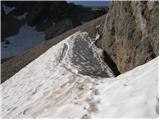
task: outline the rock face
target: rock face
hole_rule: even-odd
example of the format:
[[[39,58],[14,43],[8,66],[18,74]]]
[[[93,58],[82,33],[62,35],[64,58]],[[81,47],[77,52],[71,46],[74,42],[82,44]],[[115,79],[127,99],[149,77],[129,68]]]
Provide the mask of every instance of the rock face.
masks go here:
[[[150,60],[158,56],[158,46],[159,40],[158,36],[159,24],[159,12],[158,14],[159,8],[159,3],[157,2],[152,1],[144,2],[119,2],[115,1],[117,2],[113,2],[106,17],[106,18],[104,26],[104,30],[102,39],[101,46],[112,59],[114,61],[118,68],[120,72],[124,72],[129,70],[135,67],[145,63]]]
[[[46,33],[46,38],[47,40],[51,38],[59,35],[66,31],[75,27],[81,25],[85,22],[87,22],[105,14],[108,11],[101,8],[98,8],[94,11],[92,7],[85,7],[73,4],[74,3],[68,3],[65,1],[26,1],[28,2],[20,1],[4,1],[3,0],[1,9],[2,13],[2,40],[6,40],[4,39],[10,36],[15,35],[16,35],[20,26],[27,23],[30,26],[35,26],[37,31]],[[25,16],[24,19],[17,19],[21,16]],[[6,13],[5,11],[7,10],[7,15]],[[11,29],[6,29],[8,28],[13,28]],[[11,10],[9,11],[6,9]]]

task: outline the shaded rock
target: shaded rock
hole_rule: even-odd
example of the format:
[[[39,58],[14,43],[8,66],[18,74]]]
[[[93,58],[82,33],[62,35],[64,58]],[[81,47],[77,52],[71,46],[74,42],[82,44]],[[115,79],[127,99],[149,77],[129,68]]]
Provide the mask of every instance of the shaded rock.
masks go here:
[[[47,28],[45,31],[46,36],[45,36],[47,40],[56,36],[68,30],[69,28],[70,30],[73,26],[72,25],[72,21],[69,19],[64,19],[62,20],[56,24],[54,22],[51,27]]]
[[[2,36],[2,41],[6,40],[4,39],[10,36],[15,35],[19,32],[19,28],[21,27],[21,22],[15,18],[11,16],[7,16],[9,15],[5,16],[1,22],[1,36],[2,34],[1,38]]]
[[[106,17],[103,34],[102,39],[101,46],[108,54],[115,63],[117,65],[118,69],[120,72],[124,72],[129,70],[135,67],[145,63],[150,60],[158,56],[158,44],[159,40],[158,35],[159,15],[158,11],[159,7],[159,3],[157,2],[152,1],[148,2],[134,2],[136,1],[130,2],[118,2],[116,1],[112,3],[112,4]]]
[[[10,41],[6,40],[5,43],[6,44],[10,44]]]
[[[95,76],[106,77],[110,77],[114,76],[112,71],[110,69],[106,63],[105,65],[105,63],[102,58],[103,58],[102,50],[97,48],[94,44],[91,43],[92,40],[88,37],[88,34],[84,33],[78,34],[77,32],[78,35],[76,36],[74,42],[72,39],[73,45],[73,47],[70,53],[73,53],[70,56],[73,65],[77,67],[79,69],[79,73],[83,74],[84,75]]]
[[[52,25],[52,21],[50,20],[45,20],[36,26],[36,30],[39,31],[37,32],[44,31]]]

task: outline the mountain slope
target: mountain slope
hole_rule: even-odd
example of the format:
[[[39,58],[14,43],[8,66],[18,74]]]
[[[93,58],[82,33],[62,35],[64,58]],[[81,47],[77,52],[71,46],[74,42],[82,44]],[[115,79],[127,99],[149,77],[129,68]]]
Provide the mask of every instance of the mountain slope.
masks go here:
[[[97,97],[100,101],[100,103],[98,107],[99,111],[92,117],[102,118],[109,117],[121,118],[119,117],[132,118],[157,118],[159,115],[159,107],[158,78],[158,58],[155,58],[149,62],[130,71],[122,74],[119,76],[115,78],[102,79],[101,81],[102,83],[95,88],[99,90],[99,96]]]
[[[61,105],[63,106],[61,112],[64,110],[69,109],[68,107],[72,106],[67,104],[73,104],[73,108],[70,109],[75,108],[83,112],[83,105],[74,105],[75,101],[80,102],[80,104],[85,104],[85,100],[87,99],[88,95],[91,91],[90,88],[92,88],[92,81],[91,77],[83,76],[81,74],[87,74],[93,76],[99,77],[105,75],[105,77],[109,76],[113,76],[112,72],[108,66],[102,61],[101,57],[102,51],[95,47],[95,45],[91,43],[91,39],[87,37],[87,33],[82,33],[78,32],[74,34],[50,49],[13,76],[2,85],[3,89],[2,90],[3,101],[2,108],[2,112],[5,117],[44,117],[50,116],[50,112],[45,114],[45,110],[52,112],[54,108],[57,115],[52,115],[55,117],[64,117],[59,115],[56,111],[59,111]],[[78,116],[63,116],[66,117],[78,117],[83,116],[77,112]],[[70,113],[71,115],[74,113]]]
[[[127,73],[121,75],[115,78],[112,72],[108,66],[103,62],[102,55],[102,50],[97,48],[93,43],[96,39],[91,40],[85,32],[77,32],[59,43],[51,48],[39,57],[25,67],[1,85],[2,101],[2,118],[43,118],[41,117],[49,118],[79,118],[102,117],[126,117],[130,110],[130,117],[157,117],[156,108],[158,103],[157,98],[158,98],[157,91],[157,84],[158,76],[157,69],[158,58],[154,59],[154,60]],[[137,105],[140,106],[137,112]],[[122,115],[119,109],[124,112]],[[101,78],[103,77],[112,77],[110,78]],[[151,78],[152,73],[152,80],[147,80]],[[130,97],[126,97],[129,93]],[[148,104],[143,105],[147,101]],[[144,114],[136,114],[140,112]],[[125,114],[126,110],[128,113]],[[146,114],[149,112],[151,114]]]
[[[6,39],[9,43],[10,44],[6,44],[6,41],[2,42],[2,46],[1,51],[2,51],[1,55],[1,59],[3,59],[13,57],[17,55],[21,55],[20,54],[24,53],[24,51],[28,49],[36,46],[41,42],[45,40],[45,37],[44,32],[37,32],[35,29],[35,27],[31,27],[26,24],[24,25],[23,25],[20,29],[19,33],[16,35],[9,37]]]
[[[101,26],[97,29],[99,29],[99,33],[102,37],[102,30],[105,18],[105,14],[104,16],[98,18],[75,28],[64,33],[58,36],[47,41],[42,42],[41,44],[27,51],[23,54],[10,59],[2,64],[1,65],[1,82],[3,82],[8,79],[24,67],[32,61],[38,57],[46,51],[51,47],[54,45],[55,45],[67,37],[78,31],[84,31],[88,32],[89,36],[89,37],[93,38],[96,37],[97,30],[96,26]]]

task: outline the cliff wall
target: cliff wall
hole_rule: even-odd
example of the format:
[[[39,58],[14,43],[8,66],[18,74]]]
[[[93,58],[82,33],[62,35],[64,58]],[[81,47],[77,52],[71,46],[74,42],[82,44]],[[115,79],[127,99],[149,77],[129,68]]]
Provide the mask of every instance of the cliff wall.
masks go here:
[[[104,29],[102,39],[101,46],[111,58],[114,61],[117,66],[119,71],[122,73],[142,64],[143,64],[158,56],[158,47],[159,39],[158,35],[159,31],[159,2],[157,1],[148,1],[142,2],[138,1],[126,2],[118,2],[116,1],[111,3],[113,4],[111,5],[105,20]]]

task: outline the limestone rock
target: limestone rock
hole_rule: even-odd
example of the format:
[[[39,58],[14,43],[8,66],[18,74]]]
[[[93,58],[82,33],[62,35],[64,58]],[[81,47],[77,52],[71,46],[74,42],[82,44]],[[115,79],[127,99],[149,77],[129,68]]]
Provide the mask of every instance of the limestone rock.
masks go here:
[[[102,39],[101,46],[107,53],[117,65],[118,68],[120,72],[124,72],[129,70],[135,67],[145,63],[150,60],[158,56],[158,44],[159,40],[158,36],[159,24],[159,12],[158,14],[159,8],[159,3],[154,1],[138,2],[133,1],[131,2],[120,2],[114,1],[116,2],[112,2],[112,4],[106,17],[103,34]]]

